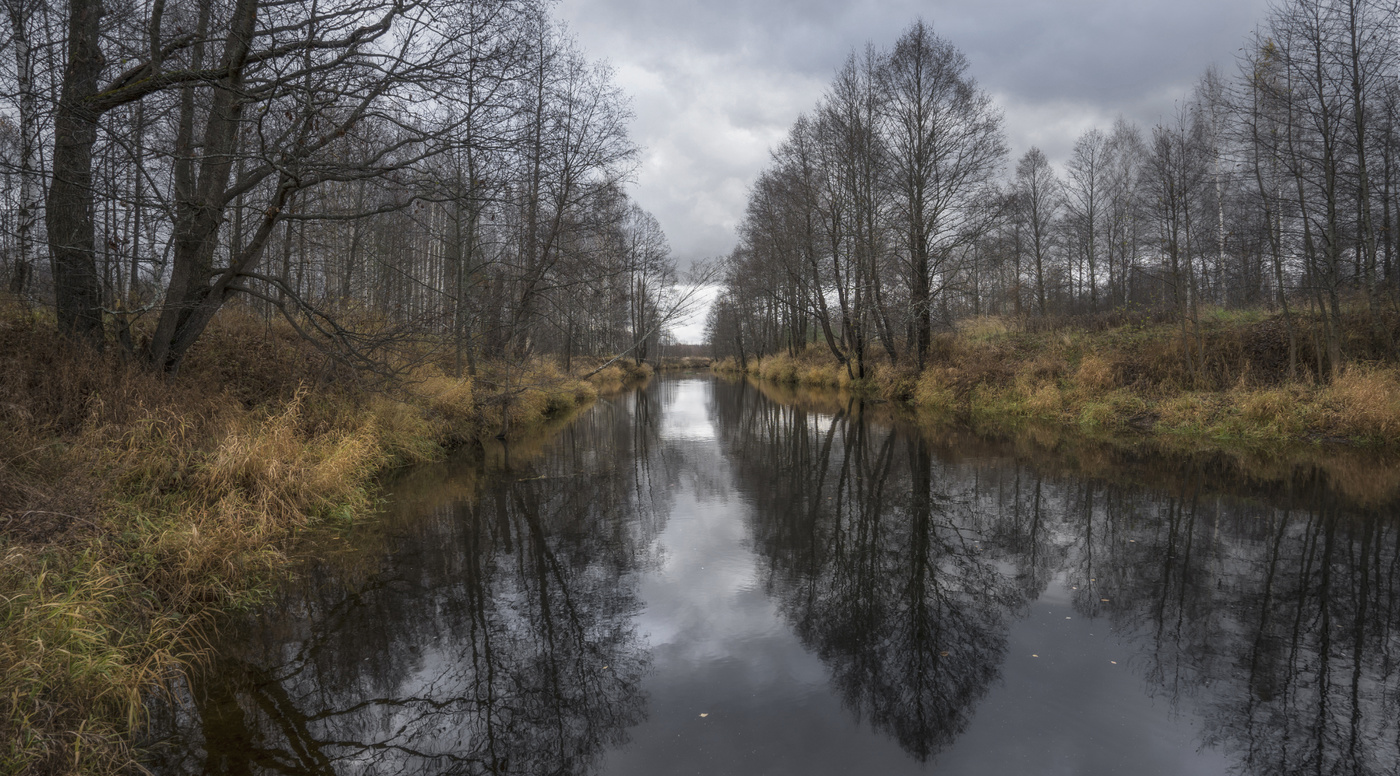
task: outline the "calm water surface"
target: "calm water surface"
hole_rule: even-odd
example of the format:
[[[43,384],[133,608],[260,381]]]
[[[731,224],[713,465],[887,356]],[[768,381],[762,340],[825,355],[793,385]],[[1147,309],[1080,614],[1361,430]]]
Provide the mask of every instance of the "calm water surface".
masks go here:
[[[1399,557],[1394,506],[1352,506],[1307,472],[1279,484],[1221,483],[1200,465],[1148,460],[1105,462],[1092,479],[1069,474],[1053,457],[942,439],[833,401],[823,408],[780,402],[749,386],[704,378],[659,380],[644,391],[600,402],[544,446],[517,446],[415,472],[395,484],[387,519],[361,529],[259,617],[224,628],[217,665],[176,714],[151,766],[163,773],[316,774],[1375,774],[1400,772]]]

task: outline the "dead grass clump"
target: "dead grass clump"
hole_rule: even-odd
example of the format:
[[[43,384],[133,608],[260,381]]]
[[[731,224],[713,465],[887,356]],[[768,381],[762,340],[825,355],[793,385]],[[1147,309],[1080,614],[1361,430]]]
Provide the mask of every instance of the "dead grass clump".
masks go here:
[[[1133,386],[1140,391],[1158,394],[1172,394],[1192,386],[1193,379],[1184,361],[1184,351],[1179,338],[1157,332],[1156,336],[1136,338],[1126,343],[1119,351],[1121,358],[1119,364],[1122,383]]]
[[[1056,416],[1062,411],[1064,404],[1062,393],[1054,384],[1047,383],[1043,385],[1028,396],[1025,401],[1025,408],[1035,416],[1044,417]]]
[[[482,421],[483,431],[509,435],[517,429],[539,425],[552,417],[594,400],[598,394],[598,384],[566,375],[552,359],[536,358],[522,364],[493,363],[481,365],[478,378],[474,384],[474,395]],[[638,374],[638,370],[629,371],[624,359],[614,363],[622,375]]]
[[[1019,371],[1031,381],[1037,384],[1056,380],[1068,374],[1069,369],[1067,361],[1057,352],[1043,352],[1030,359]]]
[[[477,411],[471,378],[454,378],[445,375],[435,368],[431,368],[419,379],[408,384],[408,391],[428,412],[431,417],[444,423],[453,428],[465,428],[473,425],[477,416]]]
[[[724,374],[738,373],[743,371],[736,358],[730,356],[715,362],[711,363],[711,370],[717,373]]]
[[[1010,333],[1013,329],[1012,324],[1007,318],[1000,316],[980,316],[962,320],[958,325],[958,331],[961,336],[975,340],[982,340],[995,338]]]
[[[1162,426],[1178,433],[1203,434],[1212,426],[1217,416],[1217,407],[1211,396],[1197,393],[1185,393],[1159,401],[1155,406]]]
[[[585,380],[570,380],[564,385],[565,395],[569,401],[569,405],[560,409],[567,409],[588,404],[597,399],[598,393],[596,386]]]
[[[804,385],[818,387],[838,387],[841,381],[840,376],[845,373],[845,369],[833,363],[824,364],[809,364],[802,368],[799,382]]]
[[[938,412],[950,411],[955,408],[957,396],[950,382],[947,370],[929,368],[918,379],[912,402],[922,409]]]
[[[882,362],[874,365],[870,381],[878,395],[892,400],[907,401],[915,395],[918,385],[919,373],[912,366]]]
[[[618,362],[623,370],[625,380],[629,381],[644,381],[650,379],[654,373],[654,368],[650,363],[644,362],[639,364],[632,360],[628,359],[623,359]]]
[[[1118,383],[1114,364],[1103,356],[1090,353],[1081,359],[1074,376],[1074,383],[1089,394],[1096,395],[1110,391],[1117,387]]]
[[[1331,413],[1334,426],[1338,432],[1350,436],[1392,443],[1400,440],[1400,381],[1395,370],[1352,366],[1323,391],[1322,399]]]
[[[60,774],[82,769],[91,773],[116,773],[129,763],[133,754],[125,731],[140,726],[145,691],[160,684],[189,659],[189,623],[167,616],[151,617],[134,643],[125,617],[134,613],[129,597],[143,588],[126,568],[108,562],[101,550],[95,548],[63,561],[37,561],[11,546],[0,581],[5,593],[0,608],[0,652],[5,698],[0,703],[0,733],[8,743],[3,752],[6,773]]]
[[[786,353],[763,357],[758,364],[758,376],[762,379],[780,383],[798,383],[798,366],[794,359]]]
[[[1129,424],[1132,418],[1136,417],[1146,409],[1147,403],[1140,397],[1135,395],[1129,391],[1120,389],[1110,392],[1090,401],[1083,402],[1078,408],[1078,422],[1081,427],[1100,429],[1119,429]]]
[[[963,344],[958,335],[953,333],[940,333],[933,336],[930,341],[926,362],[933,365],[950,365],[956,363],[965,351]]]
[[[625,374],[622,368],[614,364],[603,368],[591,375],[588,379],[598,390],[615,390],[621,388],[624,382]]]
[[[1294,391],[1282,388],[1267,389],[1246,391],[1239,401],[1238,406],[1241,418],[1247,423],[1273,436],[1286,436],[1301,432],[1305,424],[1302,400]]]
[[[1115,427],[1120,425],[1121,420],[1115,408],[1110,404],[1098,402],[1090,402],[1080,408],[1078,419],[1080,426],[1088,428],[1100,428]]]

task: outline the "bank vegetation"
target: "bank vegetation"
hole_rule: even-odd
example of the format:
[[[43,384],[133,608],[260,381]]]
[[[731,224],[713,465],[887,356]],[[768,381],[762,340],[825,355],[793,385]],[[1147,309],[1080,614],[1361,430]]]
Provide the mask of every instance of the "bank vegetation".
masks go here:
[[[1011,163],[1001,112],[972,76],[972,63],[923,21],[914,24],[890,47],[851,52],[816,107],[796,121],[755,184],[707,326],[712,354],[726,366],[780,380],[863,386],[876,394],[977,417],[1042,418],[1084,426],[1267,440],[1334,437],[1392,443],[1400,434],[1396,348],[1400,329],[1400,79],[1400,29],[1384,3],[1278,0],[1243,46],[1231,74],[1210,68],[1161,123],[1147,131],[1125,120],[1083,132],[1059,169],[1034,146]]]
[[[1368,349],[1365,341],[1346,340],[1348,349],[1374,358],[1351,362],[1339,377],[1325,382],[1288,379],[1288,349],[1282,321],[1266,312],[1211,310],[1204,314],[1201,327],[1209,364],[1205,377],[1185,370],[1175,324],[1146,321],[1096,329],[1083,319],[1042,331],[1026,330],[1015,320],[985,317],[963,321],[957,333],[938,333],[932,339],[932,362],[922,372],[906,364],[875,359],[864,379],[854,379],[824,350],[814,345],[794,356],[784,352],[749,360],[744,368],[733,357],[717,362],[714,370],[783,384],[848,390],[867,399],[903,401],[934,417],[980,427],[1009,429],[1029,423],[1050,423],[1094,436],[1175,438],[1158,441],[1208,441],[1236,447],[1271,448],[1294,443],[1333,443],[1375,448],[1400,446],[1400,367],[1392,356]],[[1347,331],[1368,332],[1363,310]]]
[[[61,335],[49,321],[11,306],[0,320],[0,533],[4,553],[0,577],[0,720],[5,773],[123,772],[139,759],[138,740],[151,703],[167,702],[208,648],[220,613],[255,605],[288,567],[287,542],[306,531],[332,532],[372,514],[379,502],[379,475],[391,468],[434,460],[453,447],[511,430],[512,437],[592,402],[600,390],[616,390],[651,371],[624,359],[604,368],[598,359],[569,375],[550,357],[517,364],[481,362],[476,378],[451,376],[451,350],[407,349],[398,355],[399,372],[388,380],[351,369],[316,348],[291,327],[236,307],[219,314],[174,381],[110,352],[96,357],[89,346]]]
[[[486,435],[510,438],[649,371],[670,325],[696,301],[655,218],[624,192],[639,155],[627,132],[631,112],[608,67],[583,52],[544,3],[533,0],[163,0],[137,5],[98,0],[7,0],[0,54],[0,736],[0,773],[114,772],[132,767],[145,707],[199,658],[215,612],[251,604],[285,565],[284,539],[308,527],[355,519],[375,508],[377,474]]]

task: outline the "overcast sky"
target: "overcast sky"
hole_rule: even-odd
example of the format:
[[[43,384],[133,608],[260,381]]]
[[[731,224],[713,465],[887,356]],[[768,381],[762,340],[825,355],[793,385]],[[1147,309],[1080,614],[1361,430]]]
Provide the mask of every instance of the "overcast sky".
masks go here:
[[[1267,0],[922,0],[843,2],[839,0],[560,0],[558,11],[591,57],[611,62],[617,84],[633,98],[633,138],[644,150],[632,192],[636,202],[656,215],[681,261],[729,253],[750,185],[797,116],[812,108],[851,49],[870,43],[885,49],[920,15],[969,58],[971,73],[1004,111],[1012,161],[1036,144],[1059,166],[1079,133],[1095,125],[1107,130],[1119,113],[1147,129],[1167,115],[1212,62],[1230,74],[1245,35],[1264,18]]]

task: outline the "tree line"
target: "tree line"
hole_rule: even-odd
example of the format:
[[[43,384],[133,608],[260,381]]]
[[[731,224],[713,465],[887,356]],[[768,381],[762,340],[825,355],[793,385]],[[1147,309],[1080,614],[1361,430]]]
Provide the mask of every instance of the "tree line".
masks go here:
[[[865,377],[873,358],[925,367],[933,333],[970,316],[999,315],[1028,320],[1126,312],[1164,317],[1181,325],[1184,358],[1193,369],[1205,370],[1201,319],[1203,307],[1272,307],[1280,312],[1288,340],[1290,376],[1306,371],[1324,378],[1341,369],[1348,310],[1367,310],[1376,347],[1393,350],[1392,331],[1382,322],[1397,310],[1397,213],[1400,56],[1393,4],[1378,0],[1277,0],[1242,50],[1233,78],[1209,68],[1166,120],[1146,131],[1120,117],[1108,131],[1096,127],[1080,135],[1060,172],[1039,148],[1028,148],[1011,167],[1001,112],[971,75],[965,56],[923,21],[914,22],[888,50],[869,45],[848,55],[816,107],[796,121],[753,186],[720,292],[708,321],[708,338],[717,355],[740,360],[816,345],[829,351],[853,378]],[[1299,363],[1305,339],[1316,362]]]
[[[99,347],[112,343],[156,370],[174,373],[219,310],[235,298],[262,316],[283,318],[341,360],[367,367],[382,362],[385,346],[410,338],[448,344],[457,372],[473,372],[479,360],[630,353],[642,359],[679,305],[676,264],[657,220],[626,196],[622,186],[637,164],[637,149],[626,132],[631,110],[606,65],[590,60],[539,0],[4,0],[8,28],[0,52],[0,280],[24,303],[51,308],[60,329]]]

